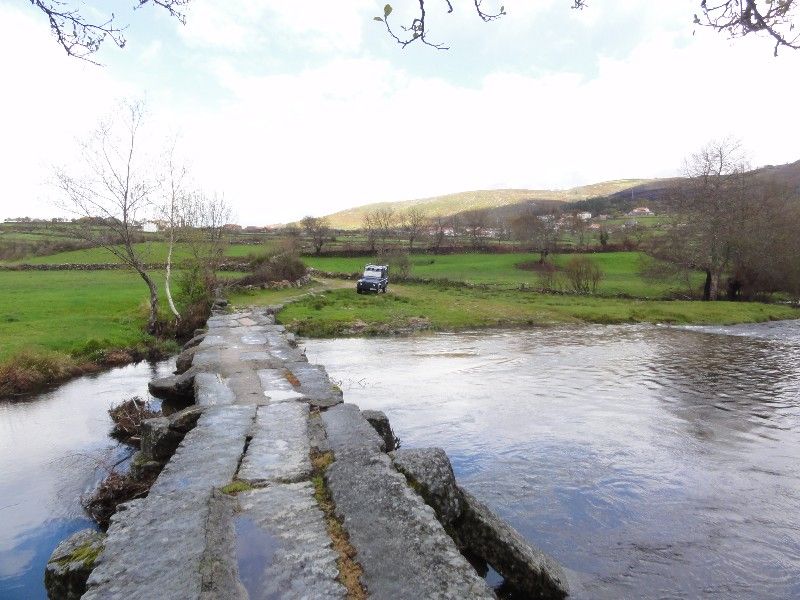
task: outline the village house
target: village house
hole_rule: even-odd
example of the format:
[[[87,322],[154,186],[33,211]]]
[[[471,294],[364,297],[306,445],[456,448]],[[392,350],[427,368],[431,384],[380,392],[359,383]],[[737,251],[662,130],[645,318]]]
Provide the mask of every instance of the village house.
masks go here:
[[[626,216],[652,216],[655,214],[647,207],[642,207],[637,207],[630,211]]]

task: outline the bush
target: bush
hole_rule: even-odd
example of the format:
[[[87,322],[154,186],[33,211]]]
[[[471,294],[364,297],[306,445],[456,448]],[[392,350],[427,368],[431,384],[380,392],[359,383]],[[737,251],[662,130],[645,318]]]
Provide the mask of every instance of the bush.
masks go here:
[[[255,266],[253,273],[242,278],[238,283],[241,285],[258,285],[264,283],[287,280],[290,281],[295,281],[305,275],[307,270],[306,266],[298,256],[293,254],[284,253],[270,256],[266,255],[259,257],[259,261],[251,261]]]
[[[391,252],[379,257],[379,262],[385,262],[389,267],[389,273],[398,275],[402,277],[407,277],[411,274],[412,263],[407,252]]]
[[[575,256],[568,261],[564,269],[564,275],[567,283],[571,291],[578,294],[596,293],[597,286],[603,276],[602,269],[593,261],[585,256]]]

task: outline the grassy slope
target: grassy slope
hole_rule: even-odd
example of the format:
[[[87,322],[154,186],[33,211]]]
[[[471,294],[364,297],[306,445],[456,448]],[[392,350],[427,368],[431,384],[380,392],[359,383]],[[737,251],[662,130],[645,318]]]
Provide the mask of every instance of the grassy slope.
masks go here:
[[[145,342],[149,338],[143,332],[146,317],[147,289],[139,277],[127,271],[63,272],[0,272],[0,342],[0,363],[23,349],[45,349],[80,354],[94,348],[126,348]]]
[[[538,259],[538,254],[515,254],[457,254],[436,256],[416,255],[412,257],[412,276],[426,278],[438,278],[481,283],[517,286],[522,283],[534,285],[538,279],[536,273],[519,269],[514,265]],[[662,298],[674,290],[685,290],[685,285],[679,280],[653,282],[645,280],[639,275],[640,253],[632,252],[589,254],[591,259],[597,262],[605,273],[597,292],[602,295],[616,295],[621,294],[644,298]],[[309,266],[332,272],[359,272],[363,269],[366,258],[348,258],[310,257],[304,259]],[[564,265],[570,255],[559,255],[554,258],[556,265]],[[698,277],[693,283],[699,286],[701,282]]]
[[[334,336],[360,321],[368,326],[362,331],[367,334],[386,332],[384,327],[401,328],[416,319],[426,318],[434,329],[461,329],[477,327],[520,325],[539,325],[559,323],[624,323],[641,322],[687,324],[723,324],[793,318],[800,316],[797,310],[784,306],[749,303],[670,301],[637,301],[588,297],[546,295],[508,290],[447,289],[431,285],[395,285],[390,293],[383,295],[358,295],[351,289],[341,289],[308,296],[286,307],[279,315],[279,320],[303,335],[316,336]]]
[[[334,228],[351,229],[361,227],[364,214],[378,207],[391,207],[395,210],[401,211],[413,206],[419,207],[429,216],[439,214],[445,216],[468,210],[498,207],[532,200],[575,201],[598,196],[603,196],[628,189],[637,185],[646,183],[651,180],[619,180],[605,182],[563,190],[536,190],[518,189],[484,190],[463,192],[428,198],[394,202],[377,203],[356,207],[335,213],[328,217]]]

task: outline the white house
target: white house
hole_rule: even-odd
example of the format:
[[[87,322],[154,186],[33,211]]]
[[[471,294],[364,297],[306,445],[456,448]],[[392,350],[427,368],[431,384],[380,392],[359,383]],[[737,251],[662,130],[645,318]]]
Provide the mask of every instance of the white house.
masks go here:
[[[158,232],[159,228],[158,229],[158,224],[154,222],[144,222],[142,225],[142,231],[148,233],[154,233]]]
[[[642,207],[637,207],[632,210],[628,213],[628,216],[652,216],[655,214],[647,207]]]
[[[577,218],[578,218],[583,221],[587,221],[591,219],[593,215],[589,212],[581,212],[576,214]]]

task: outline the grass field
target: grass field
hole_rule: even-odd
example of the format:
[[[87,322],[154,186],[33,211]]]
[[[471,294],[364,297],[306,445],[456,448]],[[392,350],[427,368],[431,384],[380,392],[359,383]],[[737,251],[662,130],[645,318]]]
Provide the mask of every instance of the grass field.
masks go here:
[[[538,254],[455,254],[434,256],[428,255],[413,255],[411,275],[416,277],[446,279],[465,282],[517,287],[521,284],[535,285],[538,279],[537,273],[517,268],[517,264],[538,260]],[[640,298],[664,298],[676,293],[687,293],[686,283],[678,279],[663,281],[650,281],[642,278],[639,271],[643,255],[637,252],[614,252],[587,255],[601,267],[605,276],[598,287],[598,294],[605,296],[625,295]],[[349,273],[361,271],[368,259],[359,258],[307,257],[303,260],[310,266],[324,271]],[[563,266],[572,255],[557,255],[551,259],[556,266]],[[697,290],[702,283],[702,276],[698,273],[692,278],[691,285]]]
[[[87,249],[64,252],[45,256],[31,257],[21,260],[10,262],[22,262],[32,264],[82,264],[115,263],[120,262],[113,254],[102,248]],[[136,248],[145,263],[165,263],[167,254],[168,248],[167,242],[154,241],[135,244]],[[226,255],[232,257],[242,257],[252,254],[264,253],[273,247],[269,245],[263,245],[239,244],[226,247]],[[189,246],[185,244],[176,244],[172,259],[177,263],[191,256]]]
[[[52,350],[79,356],[104,348],[128,348],[146,343],[151,340],[143,331],[147,313],[147,288],[136,274],[125,271],[58,271],[54,272],[0,272],[0,341],[0,363],[22,350]]]
[[[279,314],[279,321],[304,336],[329,337],[344,333],[381,334],[422,326],[438,330],[454,330],[498,326],[526,326],[562,323],[636,323],[641,322],[679,324],[726,324],[796,318],[800,317],[798,310],[785,306],[751,303],[634,300],[543,294],[510,290],[456,288],[434,285],[409,284],[405,285],[392,285],[390,293],[378,295],[357,295],[353,289],[336,289],[321,293],[312,293],[285,307]]]

